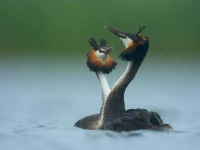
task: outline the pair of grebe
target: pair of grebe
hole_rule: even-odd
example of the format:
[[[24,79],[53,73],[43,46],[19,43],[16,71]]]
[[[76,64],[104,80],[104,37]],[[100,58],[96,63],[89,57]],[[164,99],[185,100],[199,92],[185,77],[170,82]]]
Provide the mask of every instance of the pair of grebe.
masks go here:
[[[130,82],[133,80],[145,57],[147,53],[149,46],[149,38],[144,36],[139,33],[146,28],[144,26],[140,27],[138,33],[134,34],[122,32],[116,29],[111,26],[106,24],[106,28],[114,34],[121,39],[125,46],[125,50],[118,56],[123,60],[128,61],[127,67],[125,71],[119,79],[117,80],[112,89],[110,89],[105,75],[110,73],[114,69],[117,64],[113,58],[109,56],[109,52],[114,48],[110,47],[106,47],[106,40],[104,39],[100,40],[100,46],[93,37],[89,41],[92,50],[87,54],[87,65],[91,71],[95,72],[100,82],[102,93],[102,99],[103,103],[100,112],[100,114],[96,114],[85,117],[75,123],[75,126],[80,128],[93,130],[100,129],[104,130],[123,131],[132,131],[141,129],[162,130],[168,130],[172,127],[168,124],[164,124],[163,121],[158,113],[149,111],[145,109],[134,109],[126,110],[125,107],[124,97],[125,91]]]

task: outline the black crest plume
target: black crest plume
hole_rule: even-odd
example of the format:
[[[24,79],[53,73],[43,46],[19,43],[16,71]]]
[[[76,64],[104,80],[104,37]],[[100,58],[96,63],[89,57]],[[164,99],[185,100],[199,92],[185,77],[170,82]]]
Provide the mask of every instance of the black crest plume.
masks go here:
[[[89,46],[90,46],[95,50],[101,49],[100,48],[95,39],[94,38],[90,38],[90,40],[88,40],[90,44]]]
[[[89,46],[90,46],[95,50],[99,50],[101,46],[102,47],[106,47],[106,40],[104,38],[99,40],[100,41],[100,45],[99,46],[94,38],[90,38],[90,40],[88,40],[90,44]]]
[[[147,26],[142,26],[140,27],[139,25],[139,31],[135,34],[137,35],[141,33],[141,31],[145,29],[146,27]]]
[[[103,39],[100,39],[100,45],[98,46],[102,47],[106,47],[106,41],[103,37]]]

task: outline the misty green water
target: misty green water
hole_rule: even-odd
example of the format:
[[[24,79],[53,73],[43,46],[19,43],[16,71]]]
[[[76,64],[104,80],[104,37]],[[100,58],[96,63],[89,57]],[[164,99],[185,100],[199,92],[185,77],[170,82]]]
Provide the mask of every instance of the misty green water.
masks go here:
[[[25,150],[46,149],[50,150],[91,149],[123,149],[121,148],[146,150],[155,149],[155,145],[165,150],[171,149],[178,150],[199,149],[200,125],[199,117],[200,77],[200,53],[199,49],[200,45],[200,0],[170,0],[166,1],[160,0],[117,0],[103,1],[85,0],[41,0],[0,0],[0,142],[0,150]],[[91,37],[98,38],[107,38],[108,46],[115,47],[111,54],[118,63],[118,67],[107,77],[110,85],[114,84],[126,67],[127,63],[116,58],[125,47],[120,40],[104,28],[104,23],[108,23],[122,31],[133,33],[137,33],[139,25],[148,26],[142,34],[150,38],[150,48],[142,66],[133,82],[129,86],[125,94],[126,108],[143,108],[159,112],[166,123],[170,123],[174,129],[168,133],[161,133],[145,131],[139,131],[127,133],[117,133],[106,131],[89,131],[72,127],[76,121],[86,116],[99,112],[101,105],[101,95],[99,83],[94,73],[90,72],[86,65],[86,54],[90,51],[87,40]]]

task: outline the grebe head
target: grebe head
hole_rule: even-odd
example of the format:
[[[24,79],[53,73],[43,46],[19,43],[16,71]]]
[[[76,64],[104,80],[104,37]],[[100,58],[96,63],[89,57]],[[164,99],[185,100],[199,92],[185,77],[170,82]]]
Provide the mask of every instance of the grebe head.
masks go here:
[[[90,38],[90,40],[88,40],[92,49],[87,55],[87,65],[90,69],[92,71],[96,72],[101,71],[108,74],[114,69],[117,64],[115,60],[111,57],[110,58],[109,54],[113,48],[111,47],[106,47],[106,40],[104,39],[100,39],[100,44],[99,46],[94,38]]]
[[[106,25],[105,27],[114,34],[121,39],[124,44],[126,48],[125,49],[119,56],[122,60],[131,61],[133,60],[135,64],[136,64],[140,65],[145,57],[148,50],[149,44],[149,38],[144,36],[140,34],[142,30],[144,30],[146,28],[145,26],[139,27],[139,31],[135,34],[122,32],[118,30],[107,24]]]

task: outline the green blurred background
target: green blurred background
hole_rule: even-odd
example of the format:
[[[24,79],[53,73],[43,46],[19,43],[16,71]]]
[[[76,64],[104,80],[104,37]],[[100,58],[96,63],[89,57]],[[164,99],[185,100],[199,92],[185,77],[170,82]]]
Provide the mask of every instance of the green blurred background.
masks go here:
[[[87,40],[91,37],[100,38],[105,37],[108,42],[108,46],[113,46],[117,50],[112,53],[117,56],[124,48],[124,47],[121,41],[104,28],[104,23],[108,23],[120,30],[132,33],[136,33],[138,30],[139,24],[147,26],[143,33],[150,38],[150,49],[147,57],[164,56],[168,58],[175,57],[186,57],[191,58],[200,56],[200,0],[97,0],[99,1],[93,0],[0,0],[0,53],[1,57],[5,58],[13,56],[34,56],[49,57],[51,56],[59,58],[59,56],[84,56],[90,49]]]

